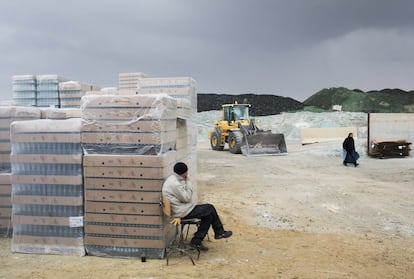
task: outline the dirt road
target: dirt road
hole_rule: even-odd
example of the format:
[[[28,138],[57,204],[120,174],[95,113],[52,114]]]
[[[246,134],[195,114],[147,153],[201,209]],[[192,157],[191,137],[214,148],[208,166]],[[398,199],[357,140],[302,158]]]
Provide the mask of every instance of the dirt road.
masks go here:
[[[153,278],[353,278],[414,278],[414,158],[380,160],[363,157],[358,168],[342,166],[340,156],[325,155],[323,151],[333,147],[329,144],[303,146],[294,142],[288,142],[289,155],[285,156],[259,157],[248,157],[210,150],[208,142],[200,142],[198,149],[198,189],[200,201],[215,204],[227,229],[233,230],[234,234],[230,239],[205,241],[210,250],[202,255],[193,267],[188,258],[176,256],[170,259],[170,265],[166,266],[165,260],[148,260],[144,263],[137,259],[127,259],[10,253],[10,239],[0,239],[0,278]]]

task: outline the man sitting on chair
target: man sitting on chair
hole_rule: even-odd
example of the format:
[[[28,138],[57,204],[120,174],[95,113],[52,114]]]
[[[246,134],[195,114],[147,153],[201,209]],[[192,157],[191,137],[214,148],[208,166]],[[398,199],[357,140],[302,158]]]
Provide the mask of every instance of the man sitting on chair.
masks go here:
[[[201,243],[206,236],[211,225],[215,234],[215,239],[227,238],[232,235],[232,231],[225,231],[216,210],[214,206],[210,204],[198,204],[193,198],[193,188],[191,182],[187,180],[188,168],[186,164],[182,162],[179,162],[174,165],[174,173],[167,178],[163,184],[162,193],[163,197],[168,199],[170,201],[172,213],[172,217],[178,217],[184,219],[188,219],[197,218],[201,220],[201,222],[190,243],[190,246],[201,251],[208,251],[208,248]]]

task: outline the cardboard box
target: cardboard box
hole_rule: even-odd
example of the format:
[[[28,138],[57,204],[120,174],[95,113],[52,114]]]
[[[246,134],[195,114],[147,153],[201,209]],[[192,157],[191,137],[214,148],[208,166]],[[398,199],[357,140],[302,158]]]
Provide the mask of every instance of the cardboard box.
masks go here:
[[[55,196],[48,196],[26,195],[12,195],[11,202],[14,204],[36,204],[59,205],[78,206],[82,206],[83,204],[83,197]]]
[[[136,202],[147,203],[159,203],[161,199],[161,192],[127,191],[121,191],[99,190],[85,190],[85,201],[98,201],[117,202],[138,203]]]
[[[8,219],[11,215],[12,210],[11,206],[9,207],[0,207],[0,217],[8,217]]]
[[[157,132],[176,131],[176,119],[164,120],[149,120],[139,119],[141,120],[131,121],[89,121],[83,120],[81,130],[82,133],[87,132],[124,132],[135,133],[140,132],[145,133],[152,132],[156,133]]]
[[[44,163],[55,164],[53,163],[60,164],[82,164],[82,154],[15,154],[11,156],[11,162],[14,163]]]
[[[119,224],[134,225],[138,224],[153,225],[159,225],[164,223],[164,216],[160,215],[149,215],[131,214],[125,215],[127,214],[110,214],[92,213],[86,212],[85,215],[85,220],[84,218],[86,224],[91,223],[106,223]]]
[[[11,173],[0,173],[0,184],[2,185],[6,184],[7,185],[11,184],[11,177],[12,177]]]
[[[92,178],[84,177],[84,183],[85,189],[103,189],[101,190],[108,189],[119,190],[142,191],[161,191],[164,179],[153,179],[149,180],[145,179],[133,179],[111,178]]]
[[[0,195],[3,196],[11,196],[12,186],[11,184],[0,184]],[[0,201],[0,205],[2,205],[1,203]]]
[[[77,133],[79,138],[80,136],[81,118],[72,118],[71,119],[59,120],[45,119],[26,121],[13,122],[10,127],[11,132],[12,140],[14,135],[22,134],[47,135],[54,134],[56,137],[63,133],[71,136],[69,137],[75,137]],[[72,142],[72,140],[66,141],[64,140],[61,142]],[[80,143],[80,139],[78,140]]]
[[[161,95],[94,95],[87,95],[82,98],[82,105],[81,107],[83,112],[90,109],[96,109],[117,108],[118,110],[131,108],[138,109],[143,109],[148,108],[162,110],[172,109],[173,110],[177,107],[176,100],[166,95],[159,94]]]
[[[17,215],[13,215],[12,220],[13,220],[13,224],[21,224],[40,225],[44,225],[63,226],[70,227],[71,223],[70,222],[70,217],[64,217],[36,216],[31,216]]]
[[[11,207],[11,197],[10,195],[8,196],[0,196],[0,205],[4,207]]]
[[[12,178],[12,183],[15,184],[59,184],[78,185],[82,185],[83,177],[81,176],[61,176],[53,175],[55,176],[34,175],[13,175]]]
[[[84,167],[84,177],[95,177],[99,178],[100,177],[121,178],[132,179],[130,178],[138,179],[136,178],[143,179],[158,179],[162,178],[164,179],[171,174],[171,170],[174,166],[172,165],[167,168],[149,168],[127,167]]]
[[[22,244],[25,245],[32,245],[41,244],[42,246],[40,247],[48,249],[43,245],[54,245],[52,246],[59,245],[73,247],[78,246],[82,246],[83,242],[82,238],[68,237],[57,237],[37,236],[22,235],[14,237],[13,236],[12,243],[12,252],[25,252],[23,251],[17,251],[16,248]],[[49,249],[51,248],[50,246]]]
[[[196,84],[196,81],[190,77],[158,77],[156,78],[143,78],[139,79],[139,88],[154,88],[158,87],[169,88],[175,88],[179,87],[184,88],[186,87],[195,88]]]
[[[15,143],[28,143],[32,142],[34,143],[38,142],[51,143],[57,143],[55,142],[64,143],[80,143],[80,134],[74,134],[69,132],[67,133],[58,134],[56,133],[43,133],[35,134],[25,133],[19,134],[13,133],[11,137],[12,142]]]
[[[85,201],[85,212],[90,213],[95,213],[118,214],[129,214],[152,215],[162,215],[162,210],[159,203],[150,204],[140,203],[127,203],[111,202],[107,202]]]
[[[75,118],[79,118],[81,117],[81,113],[80,108],[41,108],[42,118],[43,119],[64,119]],[[80,102],[80,98],[78,104],[79,107]],[[62,98],[61,100],[61,105],[62,103]]]
[[[103,133],[87,132],[83,132],[81,136],[82,143],[110,144],[133,144],[154,145],[173,143],[176,141],[176,131],[171,131],[169,132],[164,132],[142,133],[141,132],[135,133]]]
[[[89,235],[94,234],[99,234],[127,236],[145,236],[153,238],[163,238],[166,233],[168,229],[162,226],[156,227],[140,227],[118,226],[93,225],[89,225],[85,227],[85,233]],[[149,248],[155,248],[153,247],[146,247]]]
[[[160,120],[177,119],[177,114],[176,107],[172,108],[161,108],[155,107],[143,108],[139,108],[131,107],[133,108],[113,107],[103,107],[101,108],[83,108],[82,113],[82,118],[89,121],[92,120],[106,121],[117,120],[145,120]]]
[[[121,238],[99,237],[86,235],[84,239],[85,245],[97,245],[121,247],[131,247],[148,248],[155,249],[160,248],[164,249],[166,246],[166,239],[135,239]]]
[[[10,216],[5,218],[0,217],[0,232],[5,231],[3,230],[8,229],[12,227],[12,225],[11,221]]]
[[[4,153],[6,152],[11,153],[11,143],[9,142],[0,142],[0,152]]]
[[[58,254],[71,254],[69,253],[56,253],[60,250],[65,251],[70,248],[83,250],[83,238],[55,237],[36,236],[20,235],[17,236],[13,235],[12,242],[12,252],[18,252],[29,253],[37,247],[42,250],[43,253]],[[84,256],[84,253],[80,254]]]
[[[141,167],[154,167],[158,168],[168,166],[175,162],[176,151],[172,151],[158,156],[146,155],[120,155],[98,154],[86,154],[83,158],[83,162],[84,166],[112,166]]]

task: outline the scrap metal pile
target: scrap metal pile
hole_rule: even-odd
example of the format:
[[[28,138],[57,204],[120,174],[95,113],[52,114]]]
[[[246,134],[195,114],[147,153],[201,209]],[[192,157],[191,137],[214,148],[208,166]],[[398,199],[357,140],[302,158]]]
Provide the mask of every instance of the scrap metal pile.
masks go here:
[[[409,154],[411,142],[407,142],[406,140],[373,140],[371,143],[370,156],[378,158],[387,158],[404,157],[409,156]]]

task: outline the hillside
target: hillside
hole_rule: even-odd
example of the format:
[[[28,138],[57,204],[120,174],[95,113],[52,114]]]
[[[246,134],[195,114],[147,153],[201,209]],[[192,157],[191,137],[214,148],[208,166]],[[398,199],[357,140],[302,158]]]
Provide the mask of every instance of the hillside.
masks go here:
[[[239,103],[248,103],[252,105],[250,112],[251,116],[259,116],[274,115],[283,112],[302,110],[304,107],[303,103],[300,102],[291,98],[272,95],[267,95],[245,94],[238,95],[216,94],[199,93],[197,96],[197,111],[199,112],[215,110],[221,110],[221,104],[232,103],[236,101]]]
[[[414,112],[414,91],[406,91],[399,89],[385,89],[378,91],[369,91],[365,92],[358,89],[350,89],[343,87],[332,87],[323,89],[317,92],[302,103],[292,98],[273,95],[243,94],[236,95],[224,94],[201,93],[197,94],[197,112],[216,110],[221,110],[221,104],[238,102],[241,103],[249,103],[252,105],[251,112],[251,116],[263,116],[280,114],[282,112],[291,112],[305,109],[305,107],[312,107],[316,110],[331,110],[333,105],[342,105],[342,111],[353,112],[370,112],[391,113]]]
[[[303,104],[306,106],[311,106],[323,109],[328,110],[334,105],[342,105],[342,111],[361,112],[380,112],[384,113],[397,112],[414,112],[414,91],[406,91],[398,89],[385,89],[378,91],[371,91],[365,92],[358,89],[353,89],[353,90],[342,87],[331,88],[326,88],[321,90],[305,100]]]

